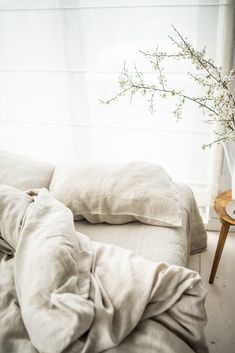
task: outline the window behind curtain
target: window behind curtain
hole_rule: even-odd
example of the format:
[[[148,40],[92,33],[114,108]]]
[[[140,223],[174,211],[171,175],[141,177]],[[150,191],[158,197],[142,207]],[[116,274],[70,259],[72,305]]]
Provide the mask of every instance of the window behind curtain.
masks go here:
[[[124,161],[143,160],[161,164],[176,181],[188,183],[194,190],[201,206],[208,204],[211,181],[211,154],[210,150],[202,151],[201,145],[210,141],[211,135],[210,127],[202,122],[200,113],[194,104],[186,104],[183,120],[177,124],[172,115],[173,106],[170,100],[157,102],[155,114],[150,114],[147,102],[141,98],[134,98],[131,106],[127,97],[107,107],[101,104],[99,100],[111,97],[118,89],[118,78],[124,62],[130,70],[136,64],[141,71],[145,72],[149,82],[154,82],[155,73],[140,54],[138,50],[154,50],[158,44],[162,50],[170,51],[175,50],[167,35],[173,35],[172,24],[199,50],[206,46],[208,57],[218,59],[221,37],[221,9],[230,6],[228,2],[191,0],[187,1],[133,0],[96,0],[66,1],[0,0],[0,148],[55,162],[62,160],[93,161]],[[200,94],[200,88],[191,84],[185,74],[189,65],[168,62],[166,68],[169,78],[169,87],[192,89],[193,94]]]

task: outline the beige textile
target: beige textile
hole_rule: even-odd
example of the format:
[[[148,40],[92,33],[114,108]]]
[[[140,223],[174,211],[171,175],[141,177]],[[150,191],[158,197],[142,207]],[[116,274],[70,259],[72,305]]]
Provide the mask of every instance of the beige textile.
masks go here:
[[[181,184],[176,184],[177,190],[179,194],[182,208],[182,227],[159,227],[145,224],[138,222],[134,222],[118,225],[113,225],[104,223],[100,224],[91,224],[85,220],[77,221],[75,223],[76,230],[85,234],[92,240],[112,244],[131,250],[148,259],[157,262],[165,262],[182,266],[187,266],[189,255],[206,249],[207,243],[207,235],[193,194],[191,190],[187,185]]]
[[[182,225],[182,218],[181,207],[178,193],[174,184],[164,169],[160,165],[144,162],[134,162],[117,164],[107,163],[91,163],[80,165],[61,165],[56,167],[50,186],[50,190],[52,195],[71,209],[76,220],[80,220],[84,218],[91,223],[100,223],[104,222],[112,224],[121,224],[137,220],[147,224],[172,227],[178,227]]]
[[[51,196],[46,189],[42,189],[36,197],[29,197],[25,192],[14,194],[14,189],[7,186],[0,186],[0,215],[1,219],[0,232],[16,249],[14,258],[10,259],[5,255],[0,264],[0,353],[34,353],[38,351],[44,353],[90,353],[103,352],[109,349],[113,353],[141,352],[138,347],[143,347],[143,337],[148,338],[144,352],[162,352],[168,347],[167,352],[191,352],[208,353],[203,331],[206,320],[204,302],[206,293],[201,284],[200,275],[186,268],[148,261],[130,251],[113,246],[91,241],[84,235],[75,231],[71,211]],[[20,213],[21,222],[19,227],[19,219],[15,219],[13,210],[19,205],[19,211],[26,202],[25,214]],[[10,205],[8,214],[5,211],[6,203]],[[149,336],[144,334],[153,331]]]
[[[54,171],[54,167],[52,164],[33,159],[26,156],[16,154],[5,151],[0,151],[0,184],[10,185],[24,191],[31,188],[36,188],[49,187],[52,175]]]

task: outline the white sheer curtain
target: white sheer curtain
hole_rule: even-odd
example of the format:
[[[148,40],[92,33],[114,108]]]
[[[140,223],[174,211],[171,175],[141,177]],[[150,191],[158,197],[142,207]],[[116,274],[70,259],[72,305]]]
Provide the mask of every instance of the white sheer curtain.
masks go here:
[[[224,10],[231,11],[234,1],[204,0],[173,1],[149,0],[40,0],[0,0],[0,149],[26,154],[56,163],[61,160],[96,161],[104,160],[115,162],[121,161],[144,160],[159,163],[168,171],[174,180],[187,183],[194,189],[200,206],[209,205],[211,192],[213,160],[211,150],[202,151],[201,145],[210,141],[211,132],[208,126],[201,121],[199,112],[196,107],[190,104],[186,106],[183,122],[176,123],[172,116],[172,105],[167,101],[157,105],[157,112],[152,116],[148,111],[147,103],[142,99],[136,99],[131,106],[128,99],[123,99],[108,107],[101,104],[98,100],[110,97],[118,88],[117,82],[124,60],[129,68],[135,64],[146,73],[150,80],[154,79],[154,74],[137,51],[154,49],[157,44],[164,50],[173,50],[167,35],[172,34],[171,23],[198,48],[202,48],[206,45],[208,56],[218,59],[221,54],[221,21],[231,29],[232,23],[225,24]],[[192,88],[186,78],[184,65],[170,65],[166,69],[174,87]],[[193,87],[194,93],[200,93],[198,87]]]

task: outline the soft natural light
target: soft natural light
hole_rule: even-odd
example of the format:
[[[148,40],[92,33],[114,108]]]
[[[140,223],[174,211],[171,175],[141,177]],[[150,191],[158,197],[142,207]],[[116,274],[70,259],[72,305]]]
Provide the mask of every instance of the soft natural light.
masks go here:
[[[13,1],[0,3],[1,44],[0,68],[1,72],[0,87],[0,139],[1,149],[17,152],[50,161],[71,160],[82,161],[91,160],[107,160],[112,162],[142,160],[159,163],[168,171],[174,180],[190,184],[196,193],[201,205],[208,204],[211,181],[210,167],[211,161],[211,151],[202,151],[201,145],[210,141],[210,127],[201,121],[201,114],[193,104],[187,104],[184,111],[184,119],[177,124],[172,115],[173,104],[170,100],[158,102],[155,114],[148,112],[148,103],[141,97],[133,99],[131,106],[128,98],[123,98],[107,107],[100,103],[100,99],[110,98],[118,89],[118,78],[124,62],[132,70],[135,64],[146,73],[150,83],[154,81],[154,73],[138,50],[152,50],[158,45],[163,50],[170,51],[174,50],[168,37],[172,32],[172,24],[200,50],[206,45],[208,56],[217,59],[217,47],[220,36],[219,32],[220,10],[219,2],[184,1],[104,1],[45,1],[38,3],[29,0],[22,2]],[[185,74],[188,65],[169,62],[166,67],[171,87],[184,88],[200,95],[199,87],[191,86]]]

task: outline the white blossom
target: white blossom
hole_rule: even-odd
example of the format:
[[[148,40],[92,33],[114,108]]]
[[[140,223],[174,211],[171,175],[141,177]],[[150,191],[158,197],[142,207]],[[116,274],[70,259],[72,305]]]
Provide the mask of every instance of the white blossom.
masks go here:
[[[205,117],[205,122],[212,123],[215,125],[215,140],[207,144],[203,145],[203,148],[210,147],[215,143],[219,143],[225,141],[235,140],[235,90],[232,88],[235,80],[235,69],[231,70],[227,75],[223,75],[223,68],[220,66],[216,66],[214,62],[211,58],[205,59],[206,50],[204,47],[202,51],[197,50],[173,27],[174,31],[177,36],[177,40],[171,37],[169,37],[177,51],[170,53],[162,52],[157,48],[153,53],[140,51],[150,63],[156,73],[156,84],[151,84],[147,83],[144,74],[135,66],[133,73],[129,72],[125,65],[119,79],[119,84],[121,91],[111,98],[101,102],[108,104],[122,96],[129,95],[131,99],[137,93],[147,98],[149,108],[152,113],[155,111],[155,99],[157,94],[160,98],[177,97],[179,98],[173,113],[177,120],[182,119],[183,115],[183,107],[186,101],[191,101],[197,104]],[[197,97],[189,94],[179,89],[169,89],[163,66],[165,59],[180,60],[186,60],[191,62],[194,68],[194,72],[188,72],[188,77],[203,88],[203,95]]]

